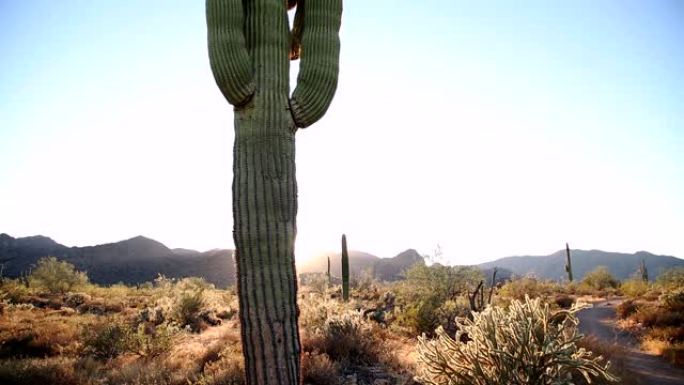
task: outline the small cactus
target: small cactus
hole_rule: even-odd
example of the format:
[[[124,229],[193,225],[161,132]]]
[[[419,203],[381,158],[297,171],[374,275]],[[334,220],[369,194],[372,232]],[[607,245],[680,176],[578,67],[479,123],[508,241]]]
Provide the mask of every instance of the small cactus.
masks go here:
[[[342,253],[341,257],[342,271],[342,294],[344,302],[349,300],[349,274],[350,276],[349,267],[349,261],[347,247],[346,235],[344,233],[342,236]]]

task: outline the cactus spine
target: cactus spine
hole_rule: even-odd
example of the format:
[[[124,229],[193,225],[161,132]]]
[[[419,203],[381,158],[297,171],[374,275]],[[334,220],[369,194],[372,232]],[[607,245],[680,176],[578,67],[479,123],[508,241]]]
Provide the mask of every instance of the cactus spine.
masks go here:
[[[342,253],[341,257],[342,279],[342,294],[344,302],[349,300],[349,274],[350,276],[349,267],[349,262],[347,246],[346,236],[344,233],[342,236]]]
[[[247,385],[260,384],[296,385],[300,383],[300,350],[294,246],[296,232],[297,190],[295,175],[295,132],[314,123],[323,116],[331,102],[337,85],[340,44],[338,34],[341,20],[342,0],[300,0],[296,10],[294,31],[288,28],[287,4],[294,6],[297,1],[275,0],[206,0],[206,8],[209,60],[217,86],[228,102],[234,106],[234,123],[233,180],[232,189],[234,237],[242,347],[245,361],[245,376]],[[301,61],[296,88],[290,97],[289,60],[299,57]]]
[[[571,256],[569,246],[567,242],[566,245],[566,262],[565,269],[568,275],[568,278],[571,283],[573,280],[573,275],[571,261]]]

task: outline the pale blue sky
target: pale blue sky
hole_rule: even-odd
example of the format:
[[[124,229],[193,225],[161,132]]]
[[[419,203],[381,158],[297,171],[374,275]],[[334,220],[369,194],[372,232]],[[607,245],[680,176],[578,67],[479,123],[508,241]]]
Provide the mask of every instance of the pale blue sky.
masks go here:
[[[634,252],[643,249],[684,258],[684,17],[683,1],[369,1],[347,1],[344,5],[340,83],[334,102],[324,120],[298,134],[299,226],[297,249],[300,258],[338,247],[340,233],[348,233],[350,247],[389,257],[410,246],[428,254],[438,242],[453,263],[471,263],[513,254],[546,254],[562,248],[567,240],[574,247]],[[207,59],[203,1],[0,1],[0,231],[16,236],[46,234],[67,245],[90,245],[143,234],[175,247],[197,248],[232,247],[230,200],[232,134],[232,111],[214,85]]]

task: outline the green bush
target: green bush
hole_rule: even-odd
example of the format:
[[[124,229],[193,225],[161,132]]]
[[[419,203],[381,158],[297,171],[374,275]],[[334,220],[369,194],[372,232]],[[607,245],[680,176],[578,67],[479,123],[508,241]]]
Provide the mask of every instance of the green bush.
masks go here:
[[[179,330],[175,325],[167,323],[163,323],[154,327],[148,327],[143,324],[138,325],[134,333],[128,333],[129,341],[126,345],[128,350],[141,356],[150,357],[154,357],[166,352],[170,349],[174,336]]]
[[[661,300],[665,306],[669,309],[673,311],[684,312],[684,289],[666,293],[661,296]]]
[[[90,326],[84,329],[82,338],[83,344],[83,354],[90,355],[98,359],[106,359],[116,357],[131,350],[131,337],[133,330],[131,326],[118,320],[109,319],[98,324]]]
[[[109,319],[83,330],[83,343],[82,354],[90,355],[97,359],[106,359],[113,358],[125,353],[131,353],[148,357],[157,356],[169,350],[174,335],[178,332],[178,328],[172,324],[164,323],[155,327],[147,326],[143,324],[136,326],[114,319]]]
[[[641,296],[648,292],[649,288],[649,283],[640,278],[635,277],[624,281],[620,286],[621,292],[625,295],[632,298]]]
[[[59,261],[54,257],[44,257],[39,260],[36,267],[32,272],[29,278],[31,282],[43,287],[53,293],[65,293],[76,287],[85,285],[88,281],[87,273],[76,271],[74,265],[64,261]]]
[[[193,288],[183,291],[176,300],[172,311],[173,319],[181,326],[187,326],[194,331],[199,331],[203,328],[202,321],[199,314],[206,308],[206,301],[204,288],[200,287],[198,288]]]
[[[431,336],[436,327],[441,325],[449,330],[453,330],[453,317],[467,315],[470,309],[465,295],[468,290],[473,290],[484,277],[479,269],[471,266],[445,266],[437,264],[430,266],[416,264],[404,273],[406,278],[397,289],[397,308],[394,312],[396,325],[413,335],[425,333]]]
[[[676,267],[667,270],[661,273],[657,278],[656,283],[666,289],[671,289],[684,288],[684,267]]]
[[[376,364],[380,360],[382,345],[381,330],[375,325],[364,319],[362,312],[349,310],[339,314],[331,314],[321,329],[304,339],[303,343],[304,351],[311,353],[324,353],[333,361],[341,364],[368,365]]]
[[[596,269],[586,274],[583,279],[582,283],[596,290],[603,290],[611,288],[617,288],[619,283],[610,273],[606,266],[598,266]]]
[[[451,338],[441,328],[437,330],[438,337],[432,341],[424,336],[419,338],[418,353],[418,381],[430,385],[454,385],[458,384],[481,385],[552,385],[570,385],[582,377],[590,381],[591,377],[601,377],[613,381],[619,380],[608,372],[608,364],[602,364],[603,359],[576,345],[583,337],[576,332],[578,321],[575,314],[579,307],[552,313],[548,305],[542,305],[539,298],[532,300],[527,297],[524,302],[513,300],[508,308],[492,306],[474,315],[474,320],[462,319],[458,321],[458,331],[455,338]]]
[[[542,280],[531,277],[523,277],[523,278],[512,280],[503,285],[498,292],[498,294],[505,302],[512,299],[519,300],[524,300],[526,295],[532,298],[541,297],[545,299],[550,297],[561,291],[561,286],[554,282]]]

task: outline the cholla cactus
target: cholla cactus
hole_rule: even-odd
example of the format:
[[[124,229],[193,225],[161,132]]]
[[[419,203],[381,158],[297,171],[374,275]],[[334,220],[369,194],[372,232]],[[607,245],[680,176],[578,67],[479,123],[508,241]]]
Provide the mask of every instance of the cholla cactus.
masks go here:
[[[592,377],[602,377],[609,381],[619,380],[608,372],[609,363],[602,364],[602,356],[594,357],[592,353],[575,345],[583,337],[577,330],[578,319],[574,314],[582,308],[576,306],[569,310],[552,313],[546,304],[542,305],[539,298],[531,300],[527,296],[525,301],[514,300],[508,308],[490,306],[480,313],[474,313],[473,320],[457,319],[458,331],[453,340],[440,326],[435,340],[428,340],[425,336],[419,337],[419,373],[416,380],[429,385],[455,385],[459,384],[478,385],[504,384],[521,385],[555,385],[574,384],[581,374],[589,383]]]

